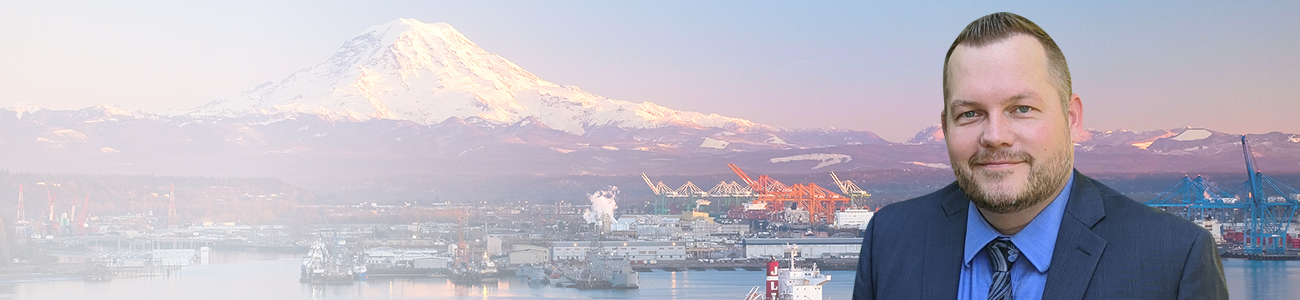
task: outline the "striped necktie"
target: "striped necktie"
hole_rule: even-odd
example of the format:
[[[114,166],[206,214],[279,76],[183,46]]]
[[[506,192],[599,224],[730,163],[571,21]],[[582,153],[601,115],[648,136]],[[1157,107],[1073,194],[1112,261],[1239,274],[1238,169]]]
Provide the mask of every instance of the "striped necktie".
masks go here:
[[[1011,241],[1008,237],[999,237],[991,242],[986,246],[991,260],[991,266],[993,267],[992,282],[989,291],[988,300],[1012,300],[1012,294],[1010,270],[1011,265],[1019,258],[1020,252]]]

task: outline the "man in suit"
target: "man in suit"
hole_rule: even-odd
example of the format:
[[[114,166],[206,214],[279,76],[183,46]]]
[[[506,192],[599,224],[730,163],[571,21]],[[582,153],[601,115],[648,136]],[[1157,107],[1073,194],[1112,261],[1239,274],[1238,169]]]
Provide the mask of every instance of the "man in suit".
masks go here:
[[[1026,18],[1010,13],[995,13],[974,21],[960,33],[948,52],[944,67],[944,108],[940,116],[956,182],[931,194],[883,207],[865,229],[853,299],[1227,299],[1226,283],[1213,238],[1207,230],[1176,216],[1145,206],[1073,170],[1073,145],[1083,132],[1081,97],[1072,93],[1069,72],[1062,52],[1047,33]]]

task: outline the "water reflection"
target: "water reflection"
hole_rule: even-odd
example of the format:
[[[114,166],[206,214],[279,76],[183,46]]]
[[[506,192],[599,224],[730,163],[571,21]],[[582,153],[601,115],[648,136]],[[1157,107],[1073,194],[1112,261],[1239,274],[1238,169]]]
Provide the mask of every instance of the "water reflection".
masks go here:
[[[1253,261],[1241,259],[1225,259],[1223,262],[1225,275],[1228,285],[1230,297],[1236,299],[1294,299],[1294,295],[1300,293],[1300,287],[1292,288],[1300,283],[1300,261]]]
[[[117,300],[179,299],[220,300],[245,299],[325,299],[336,300],[371,299],[738,299],[752,287],[762,285],[766,275],[760,271],[687,271],[669,272],[658,270],[641,273],[641,290],[580,290],[544,285],[529,285],[525,278],[504,277],[498,283],[460,286],[438,277],[410,278],[371,277],[369,281],[338,285],[311,285],[298,282],[300,258],[293,256],[270,258],[246,257],[242,260],[221,257],[214,253],[212,264],[188,267],[182,272],[166,276],[116,279],[106,282],[86,282],[77,280],[0,282],[0,299],[94,299]],[[1300,292],[1300,273],[1300,261],[1251,261],[1229,258],[1224,264],[1231,296],[1235,299],[1291,299]],[[854,271],[826,271],[834,280],[824,286],[824,295],[832,299],[849,299],[852,290]]]

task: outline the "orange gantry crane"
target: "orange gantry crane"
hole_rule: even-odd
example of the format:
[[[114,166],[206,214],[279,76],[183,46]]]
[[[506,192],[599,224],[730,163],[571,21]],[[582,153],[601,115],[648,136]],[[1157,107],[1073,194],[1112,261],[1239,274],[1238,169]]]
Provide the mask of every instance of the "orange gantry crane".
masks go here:
[[[755,193],[754,204],[764,204],[769,211],[778,211],[792,203],[809,212],[809,219],[811,223],[823,222],[827,224],[833,223],[835,210],[840,207],[848,206],[851,199],[821,187],[813,183],[786,185],[766,175],[760,175],[757,179],[753,179],[734,164],[727,164]]]
[[[89,194],[87,194],[80,211],[77,211],[75,205],[73,211],[77,212],[75,217],[76,219],[74,227],[77,235],[85,235],[88,229],[87,220],[88,216]]]

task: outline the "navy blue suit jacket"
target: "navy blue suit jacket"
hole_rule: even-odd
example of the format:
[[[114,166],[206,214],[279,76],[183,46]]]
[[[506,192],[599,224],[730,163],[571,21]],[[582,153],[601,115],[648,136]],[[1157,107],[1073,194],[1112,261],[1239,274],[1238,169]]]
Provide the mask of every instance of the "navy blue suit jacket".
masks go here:
[[[1060,226],[1042,299],[1228,299],[1221,262],[1212,237],[1207,230],[1177,216],[1143,205],[1075,171],[1075,180]],[[935,193],[886,206],[876,213],[865,230],[854,291],[853,299],[956,299],[962,262],[967,213],[969,200],[954,182]]]

